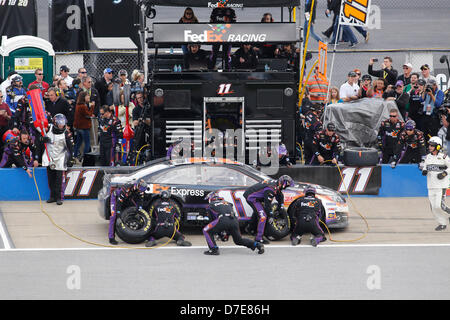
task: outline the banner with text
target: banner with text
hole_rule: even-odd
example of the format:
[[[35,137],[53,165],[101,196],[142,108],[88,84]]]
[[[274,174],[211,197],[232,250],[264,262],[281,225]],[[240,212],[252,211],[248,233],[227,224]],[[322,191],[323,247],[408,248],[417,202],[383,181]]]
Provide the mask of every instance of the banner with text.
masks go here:
[[[154,42],[157,43],[221,43],[225,42],[236,43],[259,43],[263,42],[270,43],[278,43],[282,42],[291,43],[297,41],[296,27],[295,23],[273,23],[269,24],[251,23],[217,24],[210,24],[206,23],[196,24],[188,24],[154,23]]]
[[[89,45],[87,21],[84,0],[53,0],[50,15],[50,26],[51,42],[55,51],[77,51],[89,49]]]
[[[0,0],[0,35],[3,36],[11,37],[23,35],[37,36],[37,28],[36,5],[34,0]]]
[[[367,26],[370,10],[371,0],[343,0],[341,4],[340,19],[340,24],[344,25],[359,26]]]

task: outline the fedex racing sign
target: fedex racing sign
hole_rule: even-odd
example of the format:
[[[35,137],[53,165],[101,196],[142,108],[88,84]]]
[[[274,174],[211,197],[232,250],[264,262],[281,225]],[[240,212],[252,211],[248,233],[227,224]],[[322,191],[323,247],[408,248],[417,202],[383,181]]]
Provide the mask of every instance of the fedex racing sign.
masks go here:
[[[250,23],[216,24],[205,23],[201,24],[183,24],[161,23],[154,23],[154,43],[215,43],[230,42],[241,43],[250,42],[254,43],[269,42],[287,42],[291,43],[297,41],[297,37],[295,23],[274,23],[270,24]]]

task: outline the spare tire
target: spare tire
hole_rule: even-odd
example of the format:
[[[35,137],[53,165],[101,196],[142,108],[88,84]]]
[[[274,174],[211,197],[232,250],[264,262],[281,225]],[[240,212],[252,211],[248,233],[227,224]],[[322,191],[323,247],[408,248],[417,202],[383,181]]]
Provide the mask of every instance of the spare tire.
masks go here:
[[[269,215],[265,226],[265,230],[264,234],[268,239],[272,241],[276,240],[280,240],[285,237],[290,233],[291,225],[289,217],[287,212],[283,209],[277,209],[270,215]]]
[[[374,166],[379,163],[379,159],[378,150],[373,148],[357,147],[352,147],[344,150],[344,164],[347,166],[355,166],[359,167],[366,166]]]
[[[151,219],[149,214],[146,211],[137,209],[136,207],[129,207],[123,210],[117,218],[116,225],[116,233],[121,239],[127,243],[132,244],[136,244],[141,243],[148,239],[152,230],[151,229]]]

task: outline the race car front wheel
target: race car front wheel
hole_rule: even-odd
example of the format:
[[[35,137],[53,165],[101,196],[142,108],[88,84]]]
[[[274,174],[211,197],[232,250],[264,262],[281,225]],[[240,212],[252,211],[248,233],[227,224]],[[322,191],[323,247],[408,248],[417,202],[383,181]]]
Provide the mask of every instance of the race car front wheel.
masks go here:
[[[291,226],[289,217],[286,210],[277,208],[272,214],[268,216],[268,219],[265,226],[265,235],[270,241],[280,240],[288,235],[290,231]]]
[[[136,207],[129,207],[122,212],[117,218],[116,225],[116,233],[121,239],[127,243],[132,244],[136,244],[141,243],[148,239],[150,235],[151,231],[151,219],[149,214],[146,211],[137,209]]]

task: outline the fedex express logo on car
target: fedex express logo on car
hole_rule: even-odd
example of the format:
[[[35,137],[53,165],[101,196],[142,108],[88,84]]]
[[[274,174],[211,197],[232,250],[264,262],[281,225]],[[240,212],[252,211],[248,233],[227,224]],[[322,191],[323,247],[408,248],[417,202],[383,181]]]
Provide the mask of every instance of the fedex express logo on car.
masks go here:
[[[198,42],[202,43],[221,42],[265,42],[268,34],[237,34],[229,32],[231,25],[229,24],[223,24],[211,25],[210,23],[211,30],[206,30],[200,34],[196,34],[191,30],[184,30],[184,42]]]

